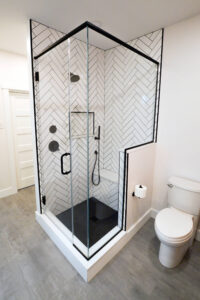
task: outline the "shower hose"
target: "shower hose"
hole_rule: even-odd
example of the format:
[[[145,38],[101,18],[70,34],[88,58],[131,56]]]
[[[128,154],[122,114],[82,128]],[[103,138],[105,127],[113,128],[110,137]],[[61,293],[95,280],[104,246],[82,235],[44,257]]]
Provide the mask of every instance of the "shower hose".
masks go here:
[[[100,149],[100,140],[98,140],[98,152],[96,149],[94,153],[95,155],[95,160],[92,173],[92,181],[93,185],[97,186],[98,184],[99,186],[100,180],[100,155],[99,157]],[[94,178],[94,174],[96,166],[96,163],[97,165],[97,169],[98,169],[97,174],[97,181],[95,184]],[[97,159],[98,161],[98,165],[97,163]]]

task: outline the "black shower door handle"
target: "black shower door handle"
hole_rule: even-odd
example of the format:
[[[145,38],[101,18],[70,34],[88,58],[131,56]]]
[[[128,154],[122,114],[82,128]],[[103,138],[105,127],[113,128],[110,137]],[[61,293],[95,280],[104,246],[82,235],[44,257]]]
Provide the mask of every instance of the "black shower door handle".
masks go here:
[[[64,175],[66,175],[70,173],[71,171],[72,170],[66,171],[64,173],[63,163],[63,159],[65,156],[69,156],[71,154],[69,153],[65,153],[61,155],[61,173]]]

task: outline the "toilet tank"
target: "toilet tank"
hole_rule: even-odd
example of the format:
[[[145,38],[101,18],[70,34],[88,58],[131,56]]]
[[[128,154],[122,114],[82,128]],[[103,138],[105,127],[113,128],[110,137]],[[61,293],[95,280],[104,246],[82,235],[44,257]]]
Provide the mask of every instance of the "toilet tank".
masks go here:
[[[173,207],[195,216],[198,216],[200,211],[200,183],[195,181],[190,180],[185,178],[177,177],[173,176],[175,177],[171,177],[168,181],[168,204]]]

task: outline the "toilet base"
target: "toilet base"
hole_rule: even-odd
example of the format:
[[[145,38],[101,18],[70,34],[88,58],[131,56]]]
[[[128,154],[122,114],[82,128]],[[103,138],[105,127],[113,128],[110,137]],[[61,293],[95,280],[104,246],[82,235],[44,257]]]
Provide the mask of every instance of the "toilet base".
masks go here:
[[[160,263],[164,266],[168,268],[173,268],[177,266],[182,260],[184,256],[190,245],[190,240],[183,245],[181,246],[170,246],[161,242],[160,244],[159,257]]]

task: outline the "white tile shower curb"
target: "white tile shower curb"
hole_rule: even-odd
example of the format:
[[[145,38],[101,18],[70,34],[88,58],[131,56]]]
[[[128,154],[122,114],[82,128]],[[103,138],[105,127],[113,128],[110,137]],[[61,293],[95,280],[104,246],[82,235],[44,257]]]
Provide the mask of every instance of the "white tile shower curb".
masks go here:
[[[50,219],[45,214],[35,213],[37,221],[55,244],[67,259],[73,266],[82,277],[85,281],[89,282],[122,248],[126,245],[129,241],[141,228],[151,217],[151,209],[149,209],[137,222],[126,231],[122,231],[116,236],[107,244],[92,258],[89,261],[83,257],[75,247],[73,247],[72,243]]]
[[[132,226],[126,231],[121,232],[115,237],[106,245],[92,258],[88,262],[76,249],[69,240],[58,228],[46,215],[36,212],[36,219],[43,229],[67,259],[73,266],[86,282],[88,282],[94,278],[97,273],[118,253],[142,227],[151,217],[155,218],[158,212],[158,210],[151,208]],[[197,230],[196,240],[200,241],[200,229]]]

